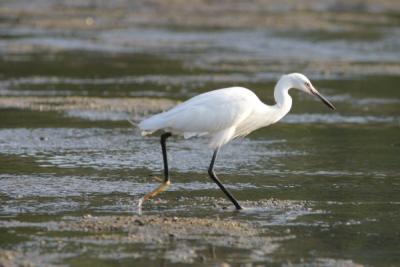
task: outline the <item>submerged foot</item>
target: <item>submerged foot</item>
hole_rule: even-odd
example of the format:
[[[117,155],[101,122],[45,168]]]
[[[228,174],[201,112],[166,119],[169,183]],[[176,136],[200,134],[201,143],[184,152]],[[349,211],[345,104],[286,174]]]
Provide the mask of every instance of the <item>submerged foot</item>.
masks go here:
[[[168,180],[166,181],[165,181],[155,189],[152,191],[146,194],[146,195],[139,199],[138,203],[138,207],[140,210],[144,201],[149,199],[153,197],[166,190],[170,184],[170,181]]]

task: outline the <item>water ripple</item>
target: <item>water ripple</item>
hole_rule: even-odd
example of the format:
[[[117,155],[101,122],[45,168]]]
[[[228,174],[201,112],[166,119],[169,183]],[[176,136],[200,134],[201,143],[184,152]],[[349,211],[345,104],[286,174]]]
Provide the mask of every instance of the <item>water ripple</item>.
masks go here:
[[[400,117],[386,116],[347,116],[339,114],[290,114],[283,118],[282,122],[294,124],[301,123],[299,124],[308,123],[331,124],[363,124],[378,123],[391,124],[395,126],[400,126]]]
[[[133,169],[140,169],[147,168],[154,171],[162,171],[162,162],[158,137],[142,138],[137,132],[130,129],[107,129],[93,128],[85,129],[63,128],[42,128],[40,129],[10,129],[0,130],[0,148],[2,153],[27,156],[33,156],[42,167],[55,166],[62,168],[88,167],[100,170],[106,169],[117,170],[122,168]],[[217,164],[217,168],[222,172],[229,172],[233,171],[247,173],[249,169],[245,166],[252,166],[252,170],[262,169],[265,161],[272,158],[298,154],[298,151],[288,151],[270,147],[285,140],[255,140],[243,139],[235,141],[234,145],[226,146],[221,152],[220,160]],[[208,147],[208,139],[185,140],[178,138],[168,145],[171,169],[183,172],[199,172],[204,173],[207,168],[213,152]],[[238,155],[233,157],[229,155]]]

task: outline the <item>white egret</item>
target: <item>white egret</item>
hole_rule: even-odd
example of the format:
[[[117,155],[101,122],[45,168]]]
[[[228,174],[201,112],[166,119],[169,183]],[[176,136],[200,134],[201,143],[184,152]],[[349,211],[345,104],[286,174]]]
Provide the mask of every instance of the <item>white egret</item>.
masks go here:
[[[237,137],[245,136],[255,130],[275,123],[281,119],[290,111],[292,104],[292,99],[288,92],[293,87],[311,95],[315,95],[334,111],[334,106],[316,90],[307,77],[299,73],[293,73],[282,76],[277,83],[274,90],[275,105],[271,106],[264,104],[251,90],[241,87],[233,87],[215,90],[198,95],[180,104],[165,112],[157,114],[144,120],[138,125],[144,135],[151,134],[160,130],[164,132],[160,135],[164,169],[164,182],[154,190],[144,196],[139,202],[139,206],[146,200],[165,190],[170,184],[167,159],[166,140],[172,135],[182,135],[186,138],[198,136],[206,136],[210,138],[209,146],[214,152],[209,166],[208,173],[211,178],[234,204],[237,209],[242,209],[238,202],[219,180],[214,171],[214,164],[220,147]]]

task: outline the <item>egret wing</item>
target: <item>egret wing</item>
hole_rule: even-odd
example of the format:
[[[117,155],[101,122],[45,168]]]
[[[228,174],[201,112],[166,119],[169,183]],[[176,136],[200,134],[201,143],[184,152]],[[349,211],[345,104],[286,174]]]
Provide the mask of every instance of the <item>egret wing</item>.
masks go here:
[[[177,132],[189,135],[198,135],[217,132],[235,126],[248,116],[251,112],[255,101],[254,97],[258,100],[254,93],[247,89],[236,87],[217,90],[202,94],[192,98],[166,112],[157,115],[153,117],[161,124],[159,129],[168,129]]]

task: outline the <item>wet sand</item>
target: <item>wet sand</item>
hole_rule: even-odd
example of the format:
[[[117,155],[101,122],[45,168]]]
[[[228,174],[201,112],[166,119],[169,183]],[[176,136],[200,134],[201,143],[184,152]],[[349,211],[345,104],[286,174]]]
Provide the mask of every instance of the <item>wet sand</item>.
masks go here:
[[[15,220],[6,220],[0,221],[0,226],[4,229],[10,228],[15,229],[36,229],[42,233],[31,245],[38,248],[36,252],[22,250],[0,250],[0,261],[3,266],[32,266],[51,265],[54,258],[70,257],[74,255],[43,253],[45,249],[55,243],[62,247],[70,243],[85,245],[118,245],[137,244],[141,246],[150,246],[158,248],[169,246],[177,246],[176,249],[170,250],[161,257],[166,260],[177,263],[211,262],[214,260],[204,254],[204,245],[212,247],[222,247],[249,251],[249,258],[255,260],[267,259],[269,255],[279,248],[279,242],[294,238],[288,229],[285,235],[272,237],[268,232],[257,223],[233,218],[220,218],[216,216],[206,218],[194,217],[184,217],[160,215],[150,215],[133,213],[126,215],[95,215],[87,214],[79,217],[73,216],[65,216],[59,220],[46,222],[22,222]],[[302,203],[293,203],[270,199],[269,200],[253,202],[243,201],[244,206],[261,209],[266,208],[273,209],[306,209]],[[225,199],[214,200],[221,210],[221,215],[240,213],[244,216],[249,212],[255,212],[247,208],[243,211],[235,211]],[[127,256],[134,256],[116,253],[112,257],[116,259],[122,259]],[[164,202],[158,199],[151,201],[155,204]],[[202,244],[195,246],[185,240]],[[146,257],[138,251],[136,257]]]
[[[23,109],[35,111],[54,111],[65,112],[69,111],[82,112],[88,111],[109,112],[123,112],[129,114],[129,118],[138,118],[148,114],[152,114],[164,111],[179,103],[176,101],[165,99],[143,98],[131,98],[127,97],[123,98],[109,98],[87,97],[82,97],[74,96],[72,97],[0,97],[0,108],[10,108]]]
[[[190,1],[162,1],[158,0],[146,1],[116,1],[110,2],[85,0],[87,1],[64,1],[60,3],[53,3],[49,1],[40,1],[34,4],[28,4],[24,1],[15,1],[8,3],[4,3],[0,11],[4,23],[12,22],[21,25],[31,26],[42,29],[77,29],[82,30],[93,29],[122,28],[138,26],[152,26],[192,28],[270,28],[282,30],[336,30],[338,24],[348,30],[354,29],[359,24],[390,24],[397,20],[384,14],[400,9],[400,4],[396,1],[387,0],[383,1],[370,0],[366,1],[351,0],[351,1],[338,0],[322,1],[288,1],[262,0],[252,1],[251,4],[228,0],[220,1],[211,4],[207,1],[202,0]]]

